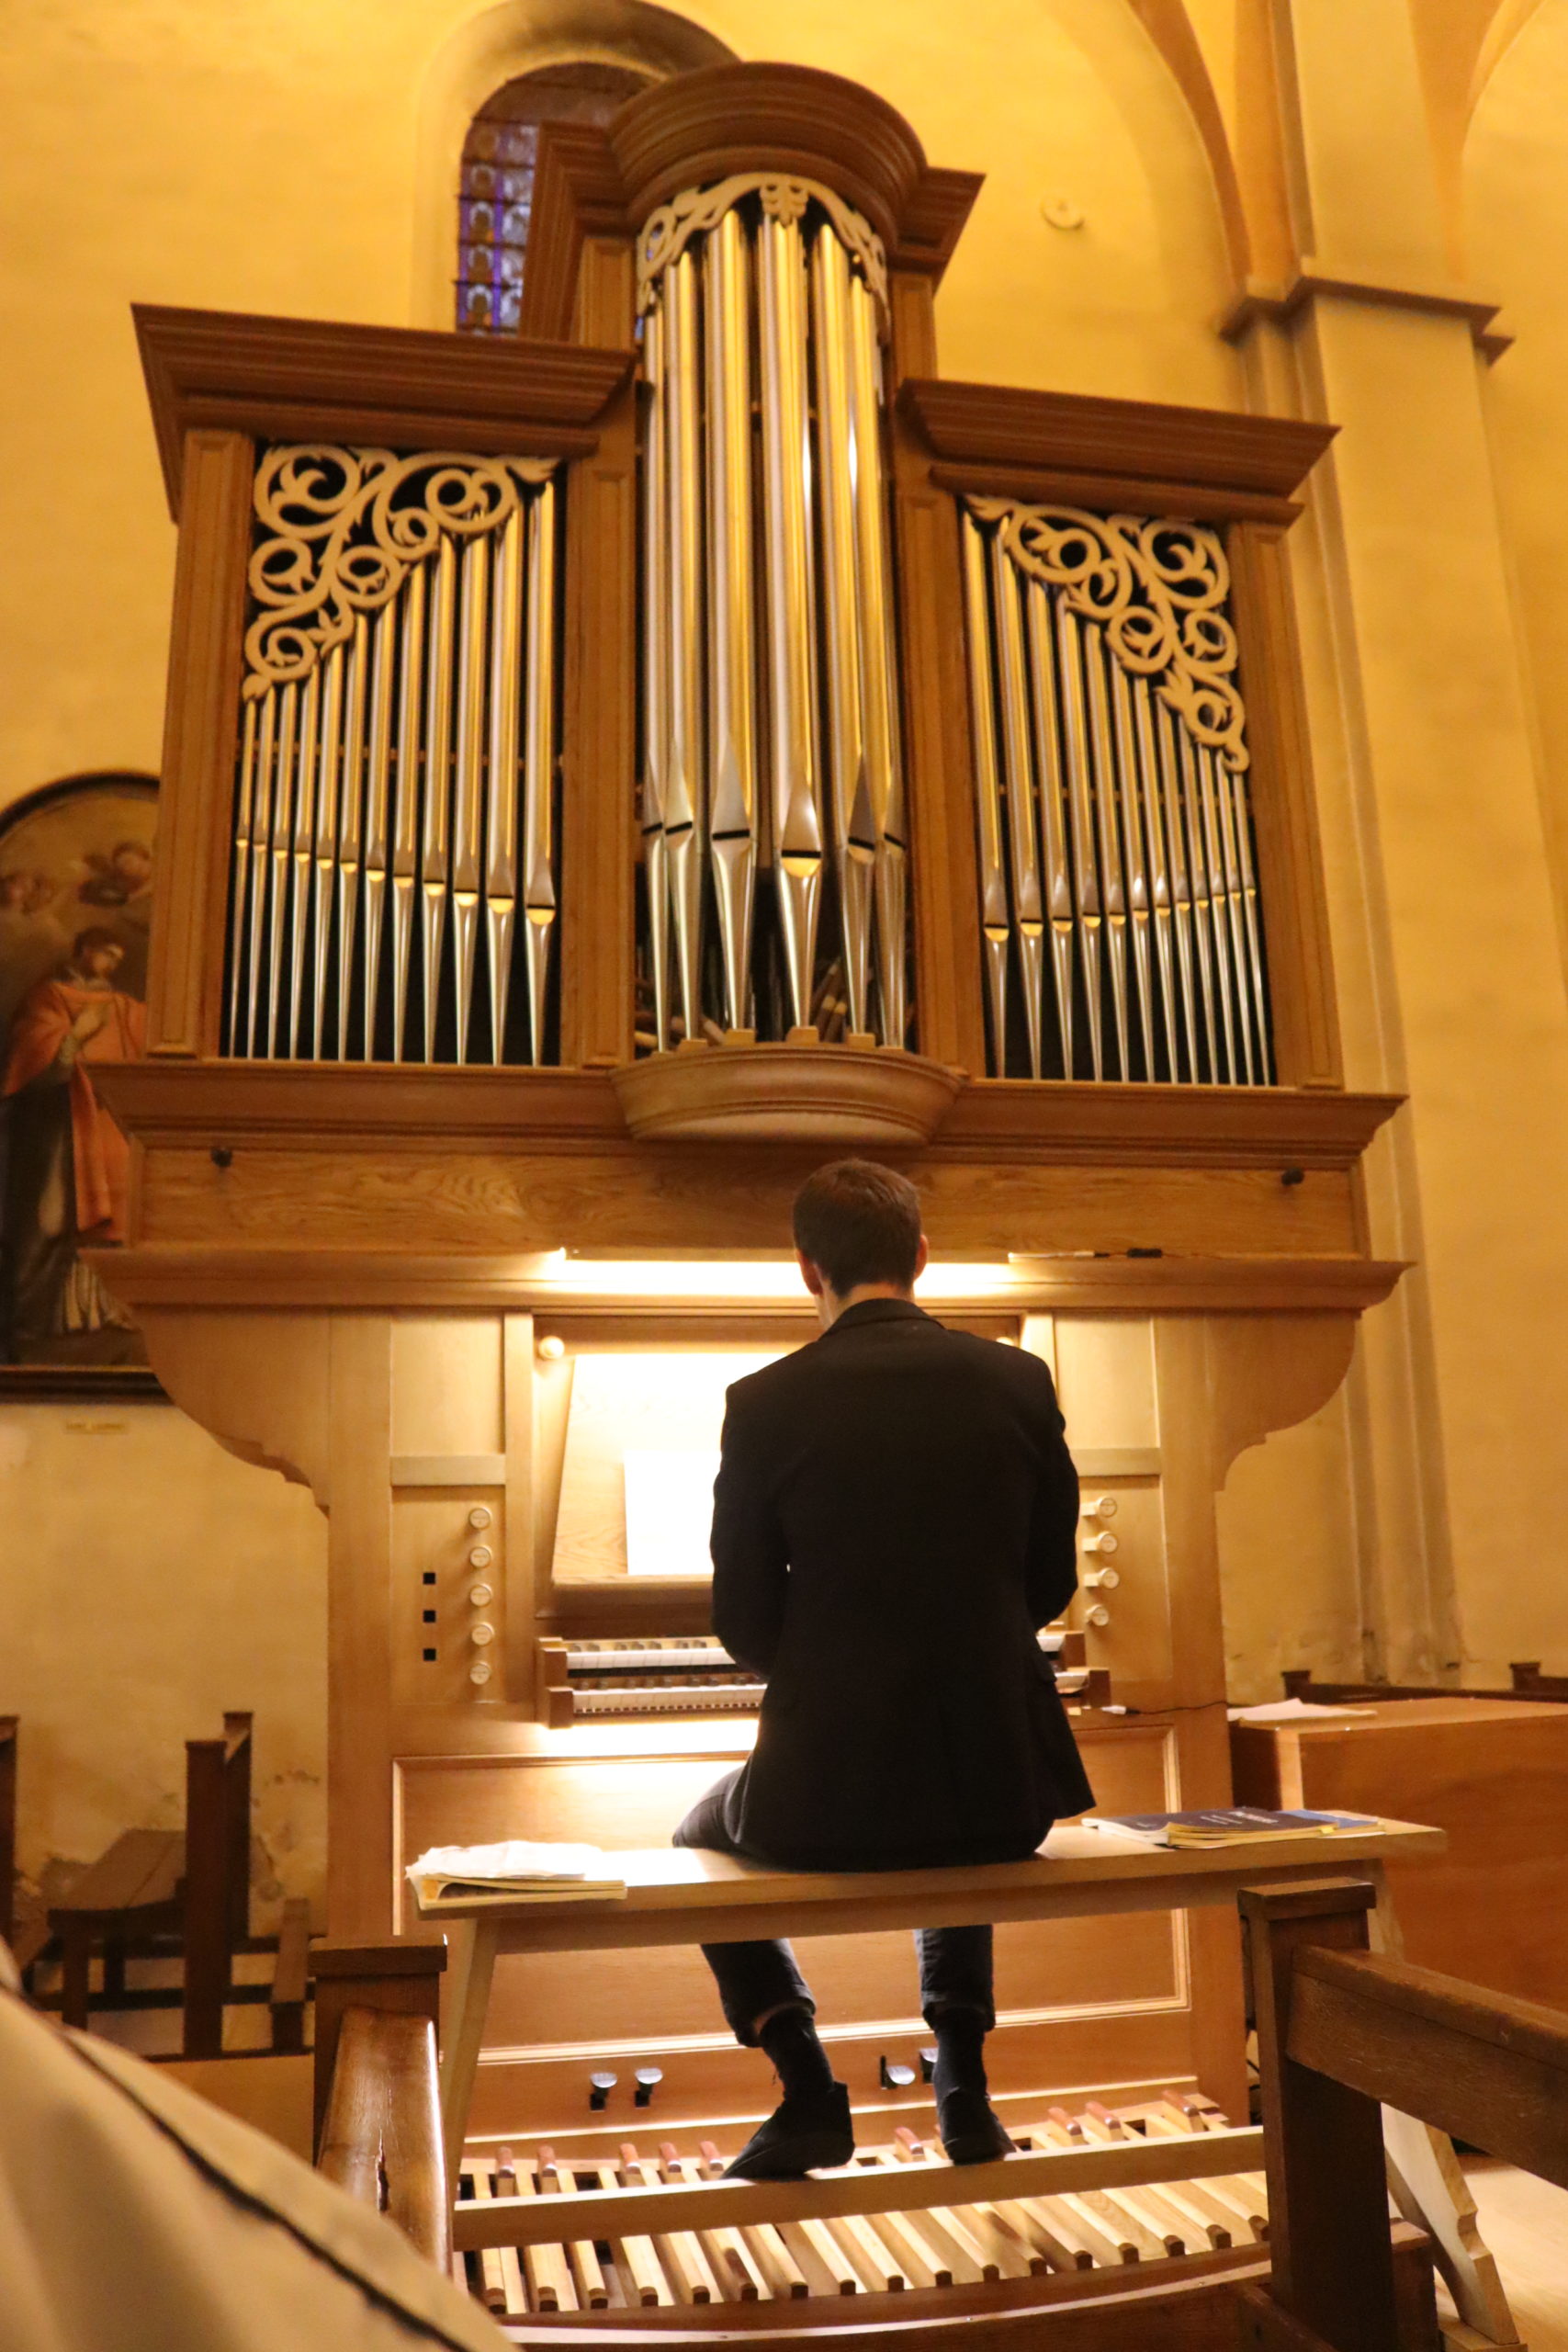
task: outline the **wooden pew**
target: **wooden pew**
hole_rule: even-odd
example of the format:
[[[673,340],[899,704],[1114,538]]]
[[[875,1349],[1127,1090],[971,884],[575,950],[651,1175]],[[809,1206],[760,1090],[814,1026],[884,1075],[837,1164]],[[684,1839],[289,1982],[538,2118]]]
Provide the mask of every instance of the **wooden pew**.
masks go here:
[[[15,1934],[16,1838],[17,1791],[18,1717],[0,1714],[0,1940],[13,1945]]]
[[[104,1965],[103,2007],[124,1997],[126,1956],[172,1939],[184,1954],[183,2052],[187,2057],[215,2056],[221,2052],[223,2006],[231,1990],[231,1955],[252,1943],[248,1934],[252,1715],[229,1712],[221,1737],[186,1741],[186,1829],[124,1831],[48,1913],[51,1934],[58,1939],[62,1970],[62,2022],[85,2030],[89,2020],[91,1957],[101,1951]]]
[[[310,1902],[300,1897],[286,1901],[277,1940],[277,1957],[270,1993],[271,2048],[276,2054],[296,2054],[304,2052],[304,2015],[311,1973]]]
[[[1281,1679],[1285,1695],[1312,1704],[1331,1705],[1375,1704],[1396,1699],[1428,1699],[1491,1701],[1527,1700],[1568,1702],[1568,1677],[1543,1675],[1539,1661],[1511,1663],[1509,1688],[1474,1688],[1448,1684],[1398,1684],[1376,1681],[1321,1681],[1314,1679],[1311,1668],[1283,1670]]]
[[[450,2232],[437,2074],[438,1992],[447,1956],[443,1943],[320,1946],[311,1958],[316,1984],[315,2101],[317,2168],[396,2221],[418,2249],[444,2270],[450,2267]]]
[[[1391,2352],[1402,2325],[1390,2249],[1382,2108],[1386,2107],[1568,2188],[1568,2013],[1492,1993],[1369,1949],[1373,1887],[1349,1880],[1242,1892],[1258,2040],[1270,2223],[1270,2280],[1267,2294],[1252,2291],[1253,2335],[1262,2352]]]

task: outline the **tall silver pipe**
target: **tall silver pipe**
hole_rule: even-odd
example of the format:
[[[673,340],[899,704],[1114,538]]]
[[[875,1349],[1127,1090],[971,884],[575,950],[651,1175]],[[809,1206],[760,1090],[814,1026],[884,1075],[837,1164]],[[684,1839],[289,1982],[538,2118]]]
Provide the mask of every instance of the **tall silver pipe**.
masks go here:
[[[317,769],[316,812],[310,881],[310,950],[311,954],[310,1059],[321,1060],[333,881],[338,846],[344,648],[341,643],[332,649],[323,661],[321,724]]]
[[[1203,832],[1200,786],[1192,741],[1179,718],[1175,726],[1182,785],[1179,804],[1190,874],[1193,932],[1197,956],[1199,989],[1210,1082],[1223,1083],[1216,1001],[1211,886]]]
[[[298,1055],[307,925],[313,857],[321,670],[319,663],[307,676],[301,692],[291,834],[287,995],[282,1051],[288,1058]]]
[[[1168,706],[1160,705],[1154,709],[1161,769],[1165,782],[1164,807],[1166,840],[1169,857],[1176,949],[1180,982],[1182,1028],[1186,1045],[1189,1080],[1196,1083],[1200,1077],[1198,1045],[1198,983],[1194,967],[1195,926],[1190,866],[1183,812],[1187,788],[1179,752],[1180,722]]]
[[[1250,1014],[1251,996],[1247,937],[1244,915],[1241,874],[1228,773],[1213,749],[1205,751],[1215,807],[1224,878],[1226,915],[1235,986],[1235,1013],[1247,1084],[1257,1084],[1257,1063]]]
[[[1250,819],[1244,775],[1233,770],[1229,774],[1242,892],[1244,920],[1248,947],[1248,964],[1254,1016],[1256,1021],[1261,1083],[1273,1083],[1273,1069],[1256,874],[1253,854]]]
[[[682,1016],[687,1039],[701,1038],[701,924],[706,823],[702,644],[702,468],[695,258],[688,250],[667,270],[664,282],[665,473],[669,510],[666,534],[670,648],[668,758],[665,774],[664,832]]]
[[[665,840],[665,780],[668,752],[669,646],[664,408],[667,393],[663,356],[663,311],[656,303],[643,322],[643,369],[649,394],[643,462],[645,628],[644,729],[641,819],[656,1050],[666,1049],[669,1035],[669,886]]]
[[[849,286],[850,387],[863,689],[863,741],[875,843],[874,891],[877,981],[882,1043],[902,1046],[907,1028],[907,947],[908,836],[894,650],[895,637],[882,433],[881,371],[875,300],[863,279],[854,274]]]
[[[1150,681],[1144,675],[1132,680],[1136,759],[1140,776],[1150,864],[1150,886],[1156,956],[1159,978],[1162,1020],[1169,1078],[1174,1083],[1179,1078],[1176,985],[1173,943],[1172,893],[1163,804],[1166,789],[1172,788],[1172,780],[1162,775]]]
[[[1063,764],[1059,707],[1048,590],[1039,580],[1023,579],[1030,672],[1033,689],[1034,763],[1042,826],[1043,898],[1052,948],[1064,1077],[1074,1075],[1074,946],[1076,927],[1068,851],[1069,816]]]
[[[466,1062],[476,969],[481,878],[484,775],[485,685],[490,620],[490,542],[485,537],[475,537],[462,548],[453,778],[450,897],[454,944],[456,1050],[458,1064]]]
[[[426,708],[420,882],[423,985],[423,1059],[433,1062],[445,939],[450,899],[450,849],[452,816],[453,678],[457,616],[458,557],[452,537],[443,533],[435,555],[426,669]]]
[[[525,962],[530,1021],[530,1061],[537,1065],[543,1059],[547,990],[557,908],[554,865],[554,777],[556,752],[555,673],[557,507],[555,483],[547,480],[528,509],[525,738],[522,863]]]
[[[977,837],[982,928],[990,1007],[993,1075],[1005,1076],[1008,1057],[1007,994],[1011,925],[1006,876],[985,540],[974,518],[965,511],[961,517],[976,769]]]
[[[523,662],[524,589],[526,510],[519,505],[502,527],[495,560],[491,626],[484,897],[490,985],[491,1060],[499,1065],[503,1050],[516,919],[518,808],[521,786],[520,713],[525,686]]]
[[[1110,718],[1107,673],[1111,660],[1100,624],[1086,620],[1082,626],[1091,775],[1113,1014],[1119,1055],[1118,1077],[1125,1081],[1130,1075],[1126,893],[1117,819],[1117,778]]]
[[[335,865],[336,919],[337,1058],[347,1059],[359,876],[364,861],[363,803],[368,717],[370,627],[364,613],[356,615],[348,656],[344,698],[343,768],[339,801],[339,823]]]
[[[779,910],[794,1026],[809,1026],[822,865],[822,827],[817,762],[805,271],[802,240],[797,223],[764,215],[760,232],[761,401],[770,693],[770,784]]]
[[[400,664],[395,773],[390,820],[390,865],[392,929],[393,1059],[402,1061],[408,1001],[414,902],[418,878],[422,715],[423,695],[426,593],[425,567],[419,563],[411,569],[400,595]]]
[[[253,820],[253,845],[250,862],[249,906],[246,928],[248,954],[241,1044],[235,1049],[248,1057],[257,1055],[257,1033],[265,984],[264,920],[271,863],[272,813],[276,786],[276,726],[283,689],[275,684],[267,687],[261,700]]]
[[[815,364],[826,628],[824,643],[833,843],[839,894],[842,964],[852,1033],[868,1029],[874,876],[878,837],[870,795],[863,727],[863,690],[849,339],[850,270],[844,250],[829,225],[821,224],[812,247],[810,267],[813,356]]]
[[[1096,856],[1092,770],[1084,683],[1084,650],[1079,622],[1063,597],[1055,600],[1059,676],[1065,732],[1072,859],[1073,892],[1077,912],[1081,966],[1087,1000],[1092,1072],[1097,1082],[1103,1079],[1102,905]]]
[[[1198,786],[1198,813],[1202,837],[1208,888],[1209,916],[1213,933],[1216,993],[1229,1082],[1240,1083],[1241,1072],[1235,1025],[1234,984],[1227,924],[1224,876],[1210,760],[1206,748],[1194,745],[1193,762]]]
[[[365,1058],[369,1059],[373,1053],[388,879],[391,859],[391,780],[394,678],[405,616],[390,602],[377,613],[373,636],[366,797],[365,910],[363,942],[363,1035]],[[394,973],[394,1005],[401,1001]]]
[[[750,262],[743,217],[732,208],[708,234],[703,254],[706,373],[706,457],[708,588],[708,849],[712,858],[728,1027],[747,1026],[757,843],[757,794],[751,473]]]
[[[271,876],[267,922],[267,954],[265,1008],[265,1056],[274,1058],[277,1043],[279,1005],[283,991],[286,902],[291,854],[292,800],[298,725],[298,685],[290,680],[281,689],[277,744],[271,803],[270,842]]]
[[[1131,681],[1120,662],[1111,656],[1108,665],[1132,948],[1137,991],[1139,1028],[1145,1079],[1152,1080],[1155,1073],[1152,978],[1151,973],[1151,899],[1143,800],[1134,719]]]
[[[1012,911],[1018,944],[1031,1074],[1038,1080],[1043,1072],[1044,933],[1036,819],[1037,804],[1019,595],[1013,569],[996,535],[990,541],[990,589],[1000,688],[1001,740],[1006,791],[1005,828],[1010,869]]]
[[[247,895],[254,818],[258,718],[257,699],[252,696],[243,705],[243,735],[237,793],[230,931],[230,985],[227,1045],[230,1055],[241,1054],[242,969],[248,945]]]

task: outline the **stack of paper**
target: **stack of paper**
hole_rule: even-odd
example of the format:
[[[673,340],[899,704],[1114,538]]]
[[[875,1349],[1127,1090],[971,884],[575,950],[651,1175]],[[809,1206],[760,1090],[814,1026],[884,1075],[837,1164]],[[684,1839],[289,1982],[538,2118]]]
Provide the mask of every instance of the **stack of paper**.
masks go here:
[[[1228,1708],[1228,1721],[1247,1724],[1287,1725],[1303,1721],[1376,1715],[1376,1705],[1324,1704],[1292,1697],[1283,1701]]]
[[[1083,1826],[1130,1836],[1148,1844],[1176,1849],[1205,1849],[1253,1843],[1284,1836],[1350,1834],[1380,1827],[1378,1817],[1347,1814],[1308,1811],[1271,1811],[1243,1807],[1124,1816],[1085,1816]]]
[[[529,1898],[552,1901],[624,1897],[627,1889],[599,1849],[585,1845],[509,1841],[484,1846],[435,1848],[426,1851],[405,1871],[424,1911],[483,1902],[508,1904]]]

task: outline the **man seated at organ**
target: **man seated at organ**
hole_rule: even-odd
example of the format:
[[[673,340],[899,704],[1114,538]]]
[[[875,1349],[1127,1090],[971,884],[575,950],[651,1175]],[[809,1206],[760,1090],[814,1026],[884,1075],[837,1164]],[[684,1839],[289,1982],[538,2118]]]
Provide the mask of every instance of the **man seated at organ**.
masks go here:
[[[795,1202],[794,1234],[802,1277],[818,1303],[822,1337],[728,1389],[712,1529],[714,1630],[732,1657],[768,1679],[753,1756],[703,1797],[676,1831],[675,1843],[742,1854],[783,1868],[845,1871],[972,1865],[1024,1859],[1057,1819],[1094,1801],[1036,1629],[1059,1614],[1075,1591],[1077,1483],[1049,1368],[1032,1353],[942,1328],[911,1295],[929,1256],[917,1191],[902,1175],[869,1161],[844,1160],[816,1171]],[[705,1945],[728,2021],[743,2046],[761,2046],[781,2079],[784,2099],[728,2168],[733,2175],[784,2178],[849,2161],[854,2145],[848,2098],[815,2031],[814,2001],[785,1940]],[[923,1929],[917,1937],[923,2014],[937,2041],[935,2090],[942,2139],[953,2163],[983,2162],[1012,2147],[988,2100],[983,2042],[995,2021],[990,1927]]]

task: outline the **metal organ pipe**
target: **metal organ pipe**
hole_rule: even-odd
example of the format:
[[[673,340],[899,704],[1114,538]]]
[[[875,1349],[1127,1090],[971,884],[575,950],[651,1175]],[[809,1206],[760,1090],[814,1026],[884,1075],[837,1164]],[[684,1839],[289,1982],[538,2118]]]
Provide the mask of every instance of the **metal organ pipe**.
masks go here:
[[[822,827],[818,779],[810,516],[810,461],[807,374],[806,278],[803,242],[796,220],[765,216],[760,231],[760,328],[761,349],[761,408],[771,704],[771,833],[793,1026],[809,1024],[822,867]]]
[[[556,494],[554,482],[546,479],[528,511],[527,624],[525,693],[526,716],[523,796],[524,947],[530,1023],[529,1061],[536,1065],[544,1060],[546,994],[557,909],[554,833],[554,777],[556,756],[555,681],[557,666],[556,594]]]
[[[1088,1012],[1089,1057],[1096,1080],[1105,1077],[1114,1041],[1115,1077],[1132,1077],[1135,1035],[1145,1080],[1242,1084],[1271,1083],[1266,968],[1247,796],[1243,707],[1234,681],[1235,639],[1224,609],[1229,577],[1222,543],[1205,526],[1024,504],[976,494],[960,502],[976,757],[980,903],[996,1073],[1020,1047],[1036,1075],[1043,1069],[1044,971],[1038,945],[1043,920],[1049,931],[1062,1070],[1074,1074],[1075,949]],[[1019,939],[1023,1032],[1009,1041],[1016,1004],[998,980],[1010,936]]]
[[[238,766],[225,1043],[230,1053],[306,1058],[372,1057],[389,1034],[393,1059],[456,1051],[457,1060],[502,1057],[519,899],[525,910],[532,1058],[541,1058],[555,910],[554,778],[558,657],[554,573],[557,517],[550,461],[283,445],[260,453],[254,503],[263,527],[253,557],[243,730]],[[390,967],[383,985],[381,964],[389,884],[392,905]],[[484,1021],[479,940],[488,943],[489,1023]],[[446,971],[450,970],[455,1024],[446,1029]]]
[[[875,303],[862,277],[852,276],[849,282],[851,458],[855,506],[856,563],[863,696],[863,743],[874,840],[878,989],[882,1042],[901,1045],[907,1029],[907,949],[908,835],[895,662],[888,523],[882,441],[881,368]]]
[[[850,272],[847,255],[836,238],[819,234],[811,250],[811,300],[822,516],[826,689],[833,844],[839,888],[844,974],[852,1033],[867,1031],[874,868],[877,851],[862,727],[863,695],[857,571],[853,422],[851,405],[848,304]]]
[[[985,545],[977,526],[968,515],[964,516],[964,560],[972,686],[972,710],[976,760],[977,837],[982,927],[994,1062],[998,1074],[1006,1071],[1008,977],[1011,926],[1005,865]]]
[[[708,235],[703,256],[706,373],[709,718],[708,827],[723,971],[726,1027],[744,1028],[748,1012],[757,826],[751,507],[750,256],[742,220],[731,209]]]
[[[908,846],[898,731],[878,338],[886,309],[886,265],[871,227],[829,189],[761,172],[682,194],[644,224],[638,262],[646,409],[642,503],[646,578],[642,822],[654,1045],[665,1047],[677,1023],[691,1040],[735,1030],[808,1031],[823,1001],[852,1035],[901,1044],[908,1020],[906,962]],[[760,940],[755,917],[757,875],[770,877],[772,921]],[[711,888],[719,956],[705,960],[700,929]],[[667,1006],[667,941],[672,949],[678,1006]],[[828,910],[837,935],[818,936]]]

